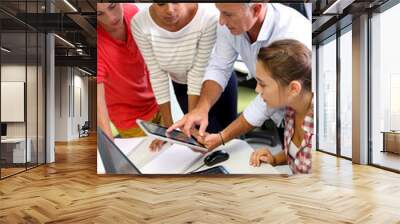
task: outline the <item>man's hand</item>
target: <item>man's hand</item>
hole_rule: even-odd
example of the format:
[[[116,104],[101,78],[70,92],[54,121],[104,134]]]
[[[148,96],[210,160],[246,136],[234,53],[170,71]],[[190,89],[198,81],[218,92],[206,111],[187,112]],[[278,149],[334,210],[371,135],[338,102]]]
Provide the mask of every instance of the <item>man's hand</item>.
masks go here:
[[[154,139],[150,145],[150,151],[154,152],[159,151],[166,142],[166,141],[161,140],[157,139],[155,139],[155,141]]]
[[[176,129],[181,129],[188,137],[192,136],[192,130],[198,125],[200,126],[199,131],[199,135],[203,137],[205,136],[205,131],[208,125],[208,111],[205,110],[195,109],[192,111],[185,115],[182,119],[175,123],[167,129],[167,133],[169,133]]]
[[[250,157],[250,165],[254,166],[255,167],[259,167],[261,164],[261,162],[265,162],[270,164],[274,166],[275,164],[275,158],[270,151],[266,148],[262,148],[253,152],[251,156]]]
[[[194,135],[199,143],[203,144],[209,151],[211,151],[222,144],[221,136],[218,134],[213,134],[205,133],[205,134],[203,137]]]

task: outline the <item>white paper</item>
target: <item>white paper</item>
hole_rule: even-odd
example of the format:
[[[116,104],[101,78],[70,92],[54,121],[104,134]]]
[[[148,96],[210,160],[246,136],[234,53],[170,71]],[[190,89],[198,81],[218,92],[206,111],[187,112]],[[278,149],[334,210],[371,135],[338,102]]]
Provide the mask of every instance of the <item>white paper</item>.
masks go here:
[[[202,157],[201,153],[194,152],[189,148],[183,145],[173,144],[168,148],[164,150],[156,157],[151,161],[144,166],[140,171],[144,174],[184,174],[186,170]]]
[[[124,138],[126,139],[120,138],[115,138],[114,141],[115,145],[126,155],[128,155],[134,148],[147,138],[143,137],[139,137],[137,138]]]
[[[149,138],[147,138],[141,142],[135,146],[136,147],[130,151],[132,152],[127,155],[128,157],[132,162],[139,170],[147,164],[165,150],[169,148],[172,145],[169,143],[165,143],[159,151],[152,151],[150,150],[150,146],[151,142],[155,139]]]

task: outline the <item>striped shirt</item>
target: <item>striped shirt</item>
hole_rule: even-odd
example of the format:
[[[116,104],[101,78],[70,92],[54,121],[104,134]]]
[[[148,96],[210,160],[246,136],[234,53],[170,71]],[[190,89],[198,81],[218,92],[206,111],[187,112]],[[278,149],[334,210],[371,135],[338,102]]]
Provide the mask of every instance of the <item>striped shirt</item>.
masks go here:
[[[162,28],[155,23],[151,17],[149,8],[139,13],[132,19],[131,24],[133,35],[149,69],[151,83],[158,104],[162,104],[170,101],[169,86],[169,78],[175,82],[188,85],[187,95],[200,95],[202,81],[204,76],[205,70],[208,64],[208,60],[216,40],[216,30],[218,19],[218,15],[213,11],[211,12],[198,3],[198,8],[196,14],[190,22],[180,30],[175,32],[171,32]]]
[[[294,134],[294,128],[295,112],[291,107],[287,107],[285,111],[285,115],[284,119],[285,123],[284,140],[284,151],[288,160],[288,164],[294,174],[301,173],[310,173],[312,168],[311,164],[312,160],[311,152],[312,148],[312,140],[314,124],[313,119],[313,109],[311,109],[311,113],[307,114],[302,125],[304,132],[304,137],[298,150],[295,156],[292,156],[289,152],[290,148],[290,144],[294,144],[291,142]]]

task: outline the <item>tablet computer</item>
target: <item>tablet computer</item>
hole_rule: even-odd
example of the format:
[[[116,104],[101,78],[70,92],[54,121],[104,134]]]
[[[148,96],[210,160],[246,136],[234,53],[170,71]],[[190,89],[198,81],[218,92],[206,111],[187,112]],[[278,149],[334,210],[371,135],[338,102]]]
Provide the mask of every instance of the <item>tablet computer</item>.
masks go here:
[[[179,144],[187,146],[191,148],[205,152],[208,152],[208,150],[205,146],[198,142],[195,138],[186,136],[184,133],[178,130],[174,130],[170,133],[169,133],[167,137],[166,132],[167,128],[153,123],[144,121],[140,119],[137,119],[136,121],[140,128],[149,136],[155,137],[155,138],[170,142]]]

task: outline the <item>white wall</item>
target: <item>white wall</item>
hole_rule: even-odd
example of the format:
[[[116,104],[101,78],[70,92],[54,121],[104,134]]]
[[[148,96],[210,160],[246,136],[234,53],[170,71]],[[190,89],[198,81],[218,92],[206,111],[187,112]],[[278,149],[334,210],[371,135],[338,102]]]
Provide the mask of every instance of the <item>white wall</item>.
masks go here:
[[[84,74],[75,68],[67,67],[56,67],[56,76],[55,107],[55,124],[56,126],[55,141],[68,141],[79,138],[78,124],[83,125],[88,119],[88,78],[81,76]],[[81,105],[82,114],[80,113],[79,106]]]
[[[31,150],[32,160],[34,163],[39,157],[39,163],[44,163],[44,123],[45,125],[44,116],[44,86],[43,79],[44,75],[41,66],[35,66],[28,65],[26,68],[25,64],[5,64],[1,66],[1,81],[18,82],[22,82],[26,83],[26,107],[23,105],[21,109],[24,114],[26,109],[26,121],[20,122],[6,122],[7,126],[7,137],[12,138],[25,138],[25,134],[29,140]],[[10,107],[2,107],[1,110],[11,110]],[[39,153],[38,157],[37,157],[37,153]]]
[[[68,94],[69,82],[69,71],[68,67],[56,67],[55,70],[55,141],[68,141],[68,123],[69,111],[68,112],[69,105],[69,101],[68,103],[69,98]]]
[[[81,126],[83,125],[85,121],[88,121],[88,78],[86,77],[80,76],[84,73],[82,73],[78,70],[75,69],[74,82],[74,93],[73,91],[74,96],[72,96],[74,100],[74,113],[72,113],[73,119],[70,121],[72,122],[71,127],[72,127],[71,134],[73,138],[78,138],[79,133],[77,128],[78,124]]]
[[[1,68],[1,80],[4,81],[12,81],[25,82],[26,69],[25,65],[11,64],[9,65],[2,65]],[[7,122],[7,136],[10,137],[25,137],[25,123],[23,122]],[[32,69],[32,67],[28,67],[28,71]],[[1,108],[1,110],[7,110],[7,108]]]
[[[20,81],[25,82],[25,65],[11,64],[9,65],[2,65],[1,68],[1,75],[2,81]]]
[[[1,80],[4,81],[20,81],[25,82],[25,65],[21,65],[15,64],[13,65],[2,65],[1,68]],[[23,122],[9,122],[11,123],[7,123],[7,137],[25,137],[25,123]],[[1,110],[7,109],[5,108],[1,108]]]

